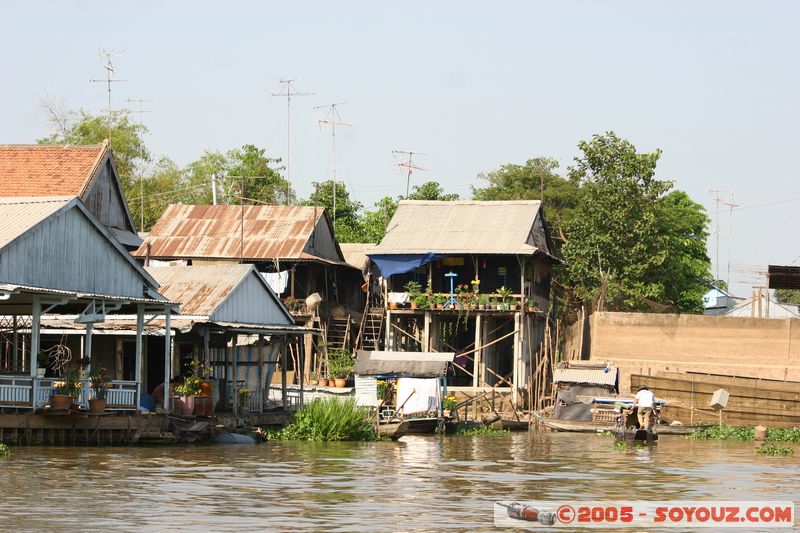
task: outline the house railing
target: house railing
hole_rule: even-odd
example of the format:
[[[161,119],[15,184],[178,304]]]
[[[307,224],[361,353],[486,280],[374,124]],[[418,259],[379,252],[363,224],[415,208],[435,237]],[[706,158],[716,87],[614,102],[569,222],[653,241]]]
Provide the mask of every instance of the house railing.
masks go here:
[[[42,408],[50,403],[50,398],[56,391],[55,383],[59,382],[62,378],[35,378],[16,376],[0,376],[0,407],[35,408]],[[107,410],[138,410],[139,384],[134,381],[113,380],[107,392]],[[82,379],[79,393],[75,403],[81,408],[88,409],[88,400],[94,397],[94,391],[90,386],[90,379]],[[36,398],[32,406],[31,397]]]

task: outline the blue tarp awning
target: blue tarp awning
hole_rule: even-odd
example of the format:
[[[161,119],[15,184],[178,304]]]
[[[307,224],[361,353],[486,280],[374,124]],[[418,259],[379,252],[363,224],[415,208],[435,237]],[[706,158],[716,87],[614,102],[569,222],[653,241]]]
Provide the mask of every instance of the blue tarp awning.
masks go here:
[[[412,271],[435,260],[442,259],[442,255],[429,252],[424,254],[403,254],[369,255],[372,262],[376,264],[382,276],[386,278],[396,274],[400,274]]]

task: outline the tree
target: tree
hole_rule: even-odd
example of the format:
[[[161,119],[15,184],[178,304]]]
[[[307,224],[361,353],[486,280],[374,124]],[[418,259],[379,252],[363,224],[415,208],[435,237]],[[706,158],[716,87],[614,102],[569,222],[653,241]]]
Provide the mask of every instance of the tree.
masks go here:
[[[41,102],[40,106],[49,114],[49,120],[56,130],[47,137],[36,141],[40,144],[60,144],[89,145],[100,144],[108,137],[121,184],[126,194],[130,192],[132,185],[142,173],[144,165],[151,161],[152,157],[143,140],[143,135],[148,131],[146,127],[131,122],[125,112],[120,110],[112,111],[110,115],[106,114],[94,116],[82,109],[78,111],[65,111],[47,102]]]
[[[343,183],[337,181],[335,185],[336,197],[335,211],[333,199],[334,183],[331,179],[323,182],[312,182],[314,189],[308,200],[304,201],[301,205],[316,205],[324,207],[334,227],[336,239],[340,242],[364,242],[363,231],[359,218],[359,212],[362,207],[361,203],[351,199],[348,191]]]
[[[228,152],[227,159],[230,166],[229,174],[235,178],[244,179],[244,197],[265,204],[284,204],[291,203],[294,199],[294,194],[291,190],[287,181],[278,173],[281,168],[274,168],[270,165],[280,163],[281,159],[266,157],[264,149],[260,149],[253,145],[248,144],[239,149],[235,149]],[[233,194],[232,203],[237,203],[241,193]]]
[[[489,185],[484,188],[472,187],[473,198],[477,200],[537,200],[542,199],[546,217],[555,239],[556,246],[560,246],[564,239],[564,231],[571,221],[578,203],[579,195],[579,182],[574,179],[566,179],[557,174],[558,163],[555,159],[546,157],[537,157],[527,160],[524,165],[514,164],[507,164],[494,171],[479,174],[478,178],[488,181]]]
[[[153,170],[146,176],[139,176],[132,185],[127,200],[135,223],[139,225],[140,231],[148,231],[155,223],[169,204],[181,201],[186,197],[185,183],[182,169],[175,163],[167,157],[161,157]]]
[[[775,295],[776,299],[781,303],[796,305],[800,305],[800,290],[780,289],[775,289]]]
[[[413,187],[413,191],[406,197],[398,197],[398,199],[440,201],[452,201],[460,199],[458,194],[447,194],[438,182],[434,181],[429,181]]]
[[[563,247],[565,280],[579,301],[586,302],[595,298],[601,299],[604,307],[614,310],[662,310],[670,305],[686,311],[696,311],[701,304],[702,292],[698,293],[698,284],[710,282],[710,263],[705,252],[705,242],[708,220],[701,206],[693,202],[683,192],[664,196],[672,186],[671,182],[658,180],[654,177],[660,150],[649,153],[638,153],[633,145],[612,132],[579,143],[581,153],[570,170],[570,179],[581,184],[581,195],[574,217],[567,229],[568,242]]]

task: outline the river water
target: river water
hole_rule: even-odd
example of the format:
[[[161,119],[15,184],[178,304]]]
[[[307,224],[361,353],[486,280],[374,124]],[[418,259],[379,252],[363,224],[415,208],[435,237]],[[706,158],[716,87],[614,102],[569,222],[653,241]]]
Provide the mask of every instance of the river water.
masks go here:
[[[111,529],[129,531],[185,530],[197,531],[390,531],[493,530],[493,502],[497,500],[674,500],[800,500],[800,462],[797,458],[761,457],[754,454],[753,444],[693,440],[665,435],[656,447],[620,451],[612,447],[612,439],[596,435],[542,432],[485,437],[405,437],[397,442],[359,443],[268,443],[256,446],[214,445],[175,447],[85,448],[15,447],[10,461],[0,461],[0,531],[107,531]]]

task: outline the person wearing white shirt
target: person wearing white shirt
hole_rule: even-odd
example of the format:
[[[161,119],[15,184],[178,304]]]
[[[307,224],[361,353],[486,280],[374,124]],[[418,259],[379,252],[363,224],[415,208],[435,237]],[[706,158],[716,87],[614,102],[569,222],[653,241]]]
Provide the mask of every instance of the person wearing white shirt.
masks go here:
[[[650,429],[650,417],[653,412],[655,401],[655,396],[645,385],[641,385],[638,390],[631,408],[634,409],[638,407],[637,416],[640,428],[645,429]]]

